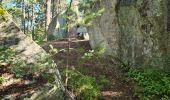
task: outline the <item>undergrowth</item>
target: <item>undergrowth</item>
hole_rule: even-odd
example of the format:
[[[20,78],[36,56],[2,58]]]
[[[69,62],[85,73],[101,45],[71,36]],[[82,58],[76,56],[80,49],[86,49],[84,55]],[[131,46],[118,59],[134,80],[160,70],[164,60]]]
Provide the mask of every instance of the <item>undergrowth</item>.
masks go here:
[[[6,10],[1,7],[0,8],[0,15],[4,21],[7,21],[7,17],[4,15],[7,13]]]
[[[84,53],[84,49],[80,48],[79,53],[80,53],[79,56],[77,63],[78,63],[77,66],[72,69],[62,71],[62,75],[64,78],[66,73],[67,73],[69,78],[68,79],[68,87],[67,85],[68,90],[72,92],[75,96],[75,99],[78,100],[98,100],[100,98],[101,92],[102,87],[109,82],[104,75],[98,76],[97,77],[93,75],[89,74],[87,74],[87,70],[89,73],[89,69],[85,69],[84,64],[85,63],[92,59],[94,59],[98,61],[102,57],[104,53],[104,49],[100,49],[100,48],[94,50],[90,50],[87,52],[82,56],[80,56],[83,51]]]
[[[36,75],[43,76],[43,78],[46,78],[49,83],[51,83],[55,81],[54,77],[55,75],[54,76],[55,71],[52,65],[54,65],[52,59],[52,57],[51,57],[53,53],[57,52],[57,50],[52,47],[51,46],[50,44],[50,50],[49,54],[45,54],[44,56],[38,55],[40,56],[37,56],[33,62],[29,63],[25,60],[20,57],[19,52],[17,52],[14,50],[10,48],[0,48],[0,65],[2,64],[9,65],[7,66],[3,66],[5,67],[9,67],[10,72],[14,74],[16,76],[14,77],[20,78],[31,75]],[[0,75],[0,83],[4,80],[3,76],[1,77]],[[0,67],[4,67],[2,66],[0,66]]]
[[[98,99],[100,96],[101,90],[104,85],[105,84],[109,81],[103,76],[100,76],[97,80],[96,77],[89,75],[85,75],[81,73],[77,70],[67,70],[68,75],[69,75],[68,87],[70,91],[72,91],[75,96],[75,99],[78,100],[98,100]],[[64,71],[65,73],[63,73],[63,76],[66,72]]]
[[[0,83],[2,83],[5,79],[3,76],[0,76]]]
[[[137,84],[135,88],[135,95],[139,97],[140,99],[141,100],[169,100],[170,98],[170,76],[162,70],[150,67],[149,68],[145,68],[141,70],[130,68],[129,72],[128,73],[129,75]]]

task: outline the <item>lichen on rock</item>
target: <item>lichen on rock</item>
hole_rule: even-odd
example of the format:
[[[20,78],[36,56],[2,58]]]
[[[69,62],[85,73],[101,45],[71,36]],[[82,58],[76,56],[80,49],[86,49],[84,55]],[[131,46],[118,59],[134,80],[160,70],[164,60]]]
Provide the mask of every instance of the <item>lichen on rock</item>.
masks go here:
[[[35,63],[37,60],[37,59],[39,60],[45,57],[47,54],[43,49],[30,38],[23,33],[20,29],[13,21],[9,14],[5,11],[6,13],[5,12],[0,10],[0,13],[4,15],[7,20],[3,20],[3,18],[0,14],[0,48],[10,48],[15,51],[18,52],[19,52],[16,57],[19,57],[14,59],[19,59],[20,61],[24,61],[24,65],[29,65],[25,67],[27,67],[31,64]],[[71,96],[69,95],[67,91],[64,87],[62,83],[61,84],[60,74],[57,68],[56,67],[55,63],[51,61],[52,63],[49,64],[48,67],[55,67],[55,82],[53,83],[48,83],[48,82],[45,84],[40,88],[36,90],[32,93],[23,94],[22,96],[16,98],[23,100],[55,100],[53,99],[60,100],[72,100]],[[2,99],[12,99],[16,97],[14,97],[4,95]],[[38,63],[40,64],[44,64],[44,61],[39,61]],[[47,61],[47,60],[45,61],[46,63]],[[44,66],[40,66],[42,67]],[[42,69],[44,68],[40,68]]]
[[[167,18],[166,18],[168,9],[166,12],[167,6],[166,0],[101,0],[99,6],[96,6],[100,8],[105,8],[103,15],[93,20],[93,25],[89,28],[90,42],[91,46],[94,48],[100,46],[105,48],[106,50],[105,54],[113,55],[113,56],[118,58],[126,64],[128,64],[135,67],[141,67],[147,65],[159,66],[161,68],[165,68],[165,66],[169,66],[168,63],[170,60],[168,62],[169,55],[168,50],[170,49],[167,42],[169,41],[167,37],[170,37],[168,36],[166,26],[167,28]]]

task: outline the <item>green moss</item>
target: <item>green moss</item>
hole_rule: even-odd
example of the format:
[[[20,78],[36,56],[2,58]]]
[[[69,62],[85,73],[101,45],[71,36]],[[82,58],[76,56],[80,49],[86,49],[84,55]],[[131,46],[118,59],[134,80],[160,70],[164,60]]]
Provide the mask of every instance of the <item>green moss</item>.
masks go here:
[[[2,8],[0,8],[0,14],[1,16],[5,15],[6,11]]]
[[[1,8],[0,9],[0,15],[3,19],[5,21],[8,19],[5,17],[6,11],[5,9]]]

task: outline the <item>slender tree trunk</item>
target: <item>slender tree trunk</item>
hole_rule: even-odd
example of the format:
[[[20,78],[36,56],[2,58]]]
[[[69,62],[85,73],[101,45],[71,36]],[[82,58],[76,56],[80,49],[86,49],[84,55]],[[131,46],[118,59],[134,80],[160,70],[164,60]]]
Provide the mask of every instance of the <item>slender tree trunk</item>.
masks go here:
[[[68,48],[67,57],[67,61],[66,72],[65,77],[66,75],[65,83],[66,89],[68,86],[68,78],[69,80],[68,73],[68,69],[70,65],[69,57],[70,55],[70,46],[71,44],[70,33],[68,33],[68,46],[67,50]],[[71,7],[73,0],[70,0],[69,7],[67,8],[66,15],[68,12],[70,8],[71,10]],[[67,23],[66,21],[67,27],[67,32],[69,32],[70,27],[68,19],[67,18]]]
[[[46,31],[47,27],[47,19],[46,21],[47,17],[46,19],[47,15],[46,17],[47,9],[47,5],[45,1],[44,5],[43,10],[44,8],[44,15],[45,25],[44,23],[45,27],[45,30],[44,28],[45,31],[44,30],[45,33],[45,38],[46,36],[47,29]]]
[[[22,0],[22,25],[24,33],[25,35],[25,0]]]
[[[51,0],[46,0],[44,6],[45,4],[45,32],[44,36],[47,40],[48,36],[47,32],[51,19]]]
[[[51,0],[46,0],[46,27],[45,31],[46,29],[46,35],[48,41],[49,37],[48,38],[49,34],[47,34],[47,31],[49,27],[49,25],[51,21]],[[50,34],[51,34],[51,33],[50,32]]]
[[[35,40],[35,21],[34,8],[34,3],[32,3],[32,39]]]
[[[56,4],[55,6],[55,0],[52,0],[52,20],[54,17],[56,8],[55,10],[55,8]]]
[[[46,32],[47,30],[51,20],[51,0],[46,0]]]
[[[30,14],[29,10],[30,6],[28,6],[27,16],[28,15],[27,19],[28,17],[27,22],[27,33],[29,33],[29,28],[30,22],[29,24],[30,20]]]
[[[43,28],[44,32],[43,39],[46,39],[46,1],[43,1],[43,3],[41,7],[43,14],[43,20],[44,18],[43,24]]]

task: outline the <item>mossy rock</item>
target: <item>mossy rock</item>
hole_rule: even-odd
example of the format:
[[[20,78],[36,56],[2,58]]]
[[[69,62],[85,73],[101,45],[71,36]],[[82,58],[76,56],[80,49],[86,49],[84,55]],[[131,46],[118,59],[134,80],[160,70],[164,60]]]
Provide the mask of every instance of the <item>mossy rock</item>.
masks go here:
[[[0,15],[2,18],[2,19],[6,21],[7,19],[7,17],[5,17],[6,13],[7,13],[5,9],[1,8],[0,9]]]

